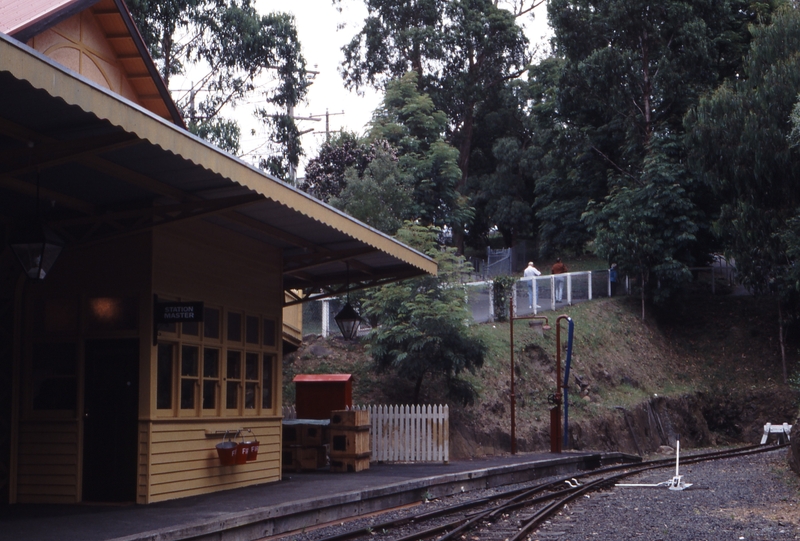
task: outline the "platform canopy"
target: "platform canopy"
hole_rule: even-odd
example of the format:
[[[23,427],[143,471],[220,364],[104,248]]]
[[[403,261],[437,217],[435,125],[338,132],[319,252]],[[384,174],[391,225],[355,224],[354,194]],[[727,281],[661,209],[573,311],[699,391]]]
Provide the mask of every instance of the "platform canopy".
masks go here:
[[[207,143],[174,124],[63,67],[16,40],[0,33],[0,190],[0,223],[8,234],[39,211],[49,226],[66,241],[66,248],[132,234],[184,220],[203,220],[283,250],[283,289],[313,292],[307,299],[343,293],[347,282],[354,288],[369,287],[437,271],[435,261]]]

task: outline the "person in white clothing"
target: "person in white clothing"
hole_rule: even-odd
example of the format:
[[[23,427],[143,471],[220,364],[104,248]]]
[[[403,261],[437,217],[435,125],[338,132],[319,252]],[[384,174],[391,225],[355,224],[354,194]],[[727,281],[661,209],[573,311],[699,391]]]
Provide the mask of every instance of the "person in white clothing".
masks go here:
[[[533,307],[535,296],[534,297],[535,277],[542,275],[541,272],[534,266],[534,262],[529,262],[523,274],[523,279],[528,281],[529,289],[529,308]]]

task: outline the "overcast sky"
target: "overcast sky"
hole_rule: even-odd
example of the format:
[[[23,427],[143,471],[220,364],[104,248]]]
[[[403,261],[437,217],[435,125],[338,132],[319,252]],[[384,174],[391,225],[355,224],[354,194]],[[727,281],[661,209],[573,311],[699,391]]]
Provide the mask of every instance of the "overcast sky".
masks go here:
[[[298,125],[301,131],[314,129],[314,132],[302,136],[303,147],[306,155],[301,159],[300,176],[302,176],[305,162],[316,155],[318,147],[325,141],[325,111],[329,111],[330,131],[346,130],[363,133],[374,109],[379,105],[381,98],[376,92],[366,89],[362,97],[345,89],[338,69],[342,59],[341,49],[360,29],[367,12],[362,1],[356,0],[343,0],[341,14],[333,5],[332,0],[256,0],[255,4],[260,13],[279,11],[291,13],[295,16],[297,28],[307,68],[319,72],[310,88],[306,102],[295,109],[295,117],[306,117],[317,116],[322,119],[318,122],[299,120]],[[526,19],[528,36],[532,43],[541,41],[541,36],[547,32],[544,3],[537,11],[535,20]],[[248,129],[243,129],[242,151],[247,152],[263,142],[263,137],[251,137]]]

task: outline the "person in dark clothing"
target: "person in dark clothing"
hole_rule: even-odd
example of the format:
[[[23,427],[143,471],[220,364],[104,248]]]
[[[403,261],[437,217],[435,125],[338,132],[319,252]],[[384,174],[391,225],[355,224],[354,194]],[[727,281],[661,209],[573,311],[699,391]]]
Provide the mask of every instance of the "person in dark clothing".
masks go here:
[[[555,280],[555,298],[556,302],[562,302],[563,297],[564,281],[564,277],[556,277]],[[562,262],[560,258],[556,258],[556,263],[552,266],[551,271],[552,275],[557,275],[562,274],[568,272],[566,265]]]
[[[617,265],[616,263],[612,263],[609,272],[610,296],[616,296],[617,277],[618,279]]]

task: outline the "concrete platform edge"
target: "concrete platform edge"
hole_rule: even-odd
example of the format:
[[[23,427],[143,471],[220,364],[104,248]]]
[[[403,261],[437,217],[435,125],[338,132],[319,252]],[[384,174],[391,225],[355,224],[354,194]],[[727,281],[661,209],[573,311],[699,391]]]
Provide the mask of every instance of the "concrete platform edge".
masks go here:
[[[605,464],[637,461],[641,458],[617,453],[602,454],[594,453],[536,460],[517,464],[472,470],[405,481],[367,489],[302,500],[230,514],[211,520],[167,528],[116,538],[109,541],[250,541],[365,514],[422,501],[426,498],[436,498],[462,492],[511,484],[554,475],[562,475],[599,466],[601,462]]]

